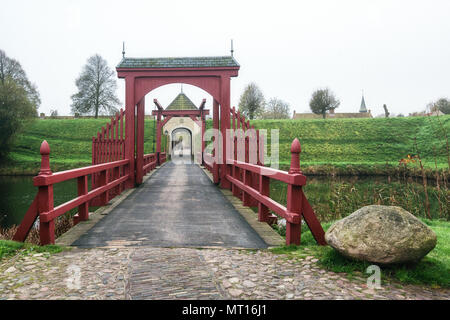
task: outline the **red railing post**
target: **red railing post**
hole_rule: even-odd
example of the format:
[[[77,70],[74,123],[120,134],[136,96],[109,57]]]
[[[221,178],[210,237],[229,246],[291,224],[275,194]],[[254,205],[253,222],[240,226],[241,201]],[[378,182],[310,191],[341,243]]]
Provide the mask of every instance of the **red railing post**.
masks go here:
[[[89,211],[88,202],[86,202],[78,206],[78,214],[74,216],[74,224],[76,224],[81,221],[85,221],[88,220],[89,216]],[[78,190],[78,196],[82,196],[87,194],[88,192],[88,176],[82,176],[77,178]]]
[[[260,174],[259,179],[259,190],[260,194],[266,196],[270,196],[270,178],[266,176]],[[269,212],[269,208],[261,203],[262,202],[258,202],[258,220],[261,222],[268,222]]]
[[[288,245],[292,244],[299,245],[301,237],[301,223],[302,201],[302,187],[298,185],[288,184],[287,197],[287,211],[291,213],[295,213],[299,215],[300,219],[299,223],[286,222],[286,244]],[[291,159],[290,168],[288,173],[293,175],[297,175],[302,174],[300,167],[300,158],[301,146],[299,141],[296,137],[291,145]]]
[[[104,170],[100,172],[99,181],[99,187],[104,186],[108,183],[108,170]],[[109,201],[109,195],[108,191],[105,191],[104,193],[100,195],[100,202],[102,206],[107,204]]]
[[[48,212],[54,208],[53,196],[53,185],[46,186],[39,186],[38,195],[38,207],[39,215],[43,213]],[[40,218],[40,239],[41,245],[54,244],[55,240],[55,236],[54,231],[55,227],[54,220],[51,220],[47,222],[43,222]],[[52,175],[49,162],[50,147],[46,140],[44,140],[41,145],[40,149],[41,159],[41,167],[38,176],[45,176]]]

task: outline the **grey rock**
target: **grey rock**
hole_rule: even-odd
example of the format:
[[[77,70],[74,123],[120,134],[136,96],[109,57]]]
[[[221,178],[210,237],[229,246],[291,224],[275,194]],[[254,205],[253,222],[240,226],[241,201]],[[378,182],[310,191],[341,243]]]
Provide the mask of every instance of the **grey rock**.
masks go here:
[[[394,206],[388,206],[372,205],[361,208],[344,219],[338,221],[329,228],[325,235],[325,238],[329,245],[345,256],[359,260],[367,261],[372,263],[387,264],[415,262],[420,260],[436,246],[437,238],[435,232],[410,213],[402,208]]]

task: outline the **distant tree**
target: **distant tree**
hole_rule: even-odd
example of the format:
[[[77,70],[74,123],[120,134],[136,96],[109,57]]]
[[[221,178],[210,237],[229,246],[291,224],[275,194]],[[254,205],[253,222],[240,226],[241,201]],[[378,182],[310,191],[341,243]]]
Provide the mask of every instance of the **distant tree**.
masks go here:
[[[7,57],[4,51],[0,49],[0,80],[2,83],[8,78],[15,82],[16,84],[24,89],[27,95],[28,100],[35,106],[36,110],[36,114],[41,102],[39,93],[35,84],[31,83],[28,79],[26,74],[19,62],[17,60]]]
[[[280,99],[276,98],[271,98],[267,104],[263,113],[262,116],[263,119],[286,119],[290,118],[290,108],[288,103]]]
[[[246,87],[240,97],[239,106],[239,111],[244,115],[250,119],[254,119],[256,117],[260,116],[264,110],[265,100],[263,95],[261,91],[258,86],[254,83],[249,83]]]
[[[58,116],[58,112],[55,108],[55,110],[50,110],[50,116],[53,120],[54,119]]]
[[[30,82],[27,77],[19,62],[13,59],[7,57],[4,51],[0,50],[0,158],[4,158],[8,153],[11,147],[12,142],[16,134],[21,130],[28,120],[32,119],[37,116],[37,112],[40,102],[39,94],[35,85]]]
[[[386,104],[384,104],[383,107],[385,113],[385,117],[388,118],[390,114],[387,108]]]
[[[323,89],[316,90],[313,94],[309,104],[312,112],[316,114],[321,114],[325,120],[327,110],[328,111],[337,108],[340,104],[340,100],[337,100],[333,92],[327,88]]]
[[[427,109],[431,110],[429,111],[431,112],[435,112],[438,110],[445,114],[450,114],[450,100],[445,98],[440,98],[440,99],[427,105]]]
[[[400,113],[396,116],[399,117],[403,117],[405,116],[401,113]]]
[[[106,61],[100,55],[94,55],[87,60],[87,64],[84,66],[79,78],[76,79],[76,85],[78,89],[77,93],[71,96],[73,102],[71,106],[72,110],[72,113],[89,114],[94,114],[96,119],[100,113],[112,114],[117,111],[117,107],[120,103],[119,99],[116,96],[117,83],[114,77],[114,71],[109,68]]]

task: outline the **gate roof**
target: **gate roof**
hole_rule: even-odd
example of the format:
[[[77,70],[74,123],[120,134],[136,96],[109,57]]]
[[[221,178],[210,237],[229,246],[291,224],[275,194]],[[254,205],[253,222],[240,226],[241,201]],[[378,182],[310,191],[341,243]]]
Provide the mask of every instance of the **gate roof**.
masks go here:
[[[217,56],[215,57],[171,57],[149,58],[129,58],[125,57],[117,66],[117,68],[207,68],[230,67],[239,67],[239,65],[235,59],[231,56]]]

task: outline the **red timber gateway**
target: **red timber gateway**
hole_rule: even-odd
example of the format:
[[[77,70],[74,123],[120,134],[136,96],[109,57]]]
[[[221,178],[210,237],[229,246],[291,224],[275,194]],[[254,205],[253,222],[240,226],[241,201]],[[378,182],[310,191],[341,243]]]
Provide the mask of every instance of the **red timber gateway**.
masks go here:
[[[143,149],[134,147],[135,133],[136,131],[136,146],[141,146],[143,142],[144,108],[146,94],[161,86],[174,83],[184,83],[199,87],[209,93],[213,98],[213,127],[222,133],[222,153],[225,154],[226,142],[226,130],[230,128],[230,83],[231,77],[237,77],[240,66],[232,56],[222,56],[218,57],[158,58],[128,58],[124,57],[117,67],[118,77],[125,79],[126,95],[126,106],[125,110],[126,124],[126,156],[132,158],[136,153],[136,164],[138,168],[143,158]],[[158,112],[157,139],[157,159],[161,149],[161,114]],[[230,187],[231,185],[225,177],[225,164],[220,164],[221,168],[220,172],[221,176],[220,182],[222,187]],[[136,176],[131,176],[128,185],[132,185],[136,182],[141,182],[142,172],[136,172]],[[133,128],[136,122],[138,128]]]

